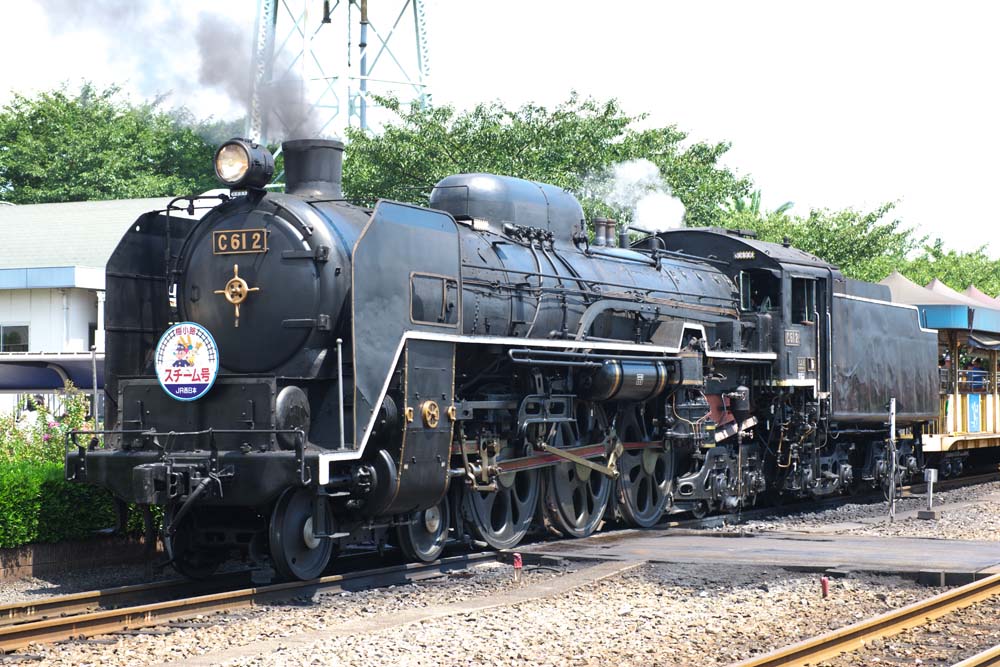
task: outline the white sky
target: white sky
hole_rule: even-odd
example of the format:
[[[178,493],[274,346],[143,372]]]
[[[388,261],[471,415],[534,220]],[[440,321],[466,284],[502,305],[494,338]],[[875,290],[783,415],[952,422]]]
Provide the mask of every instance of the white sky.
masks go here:
[[[618,97],[629,113],[648,113],[650,124],[676,124],[694,139],[732,142],[726,165],[753,178],[769,208],[791,199],[802,214],[812,207],[873,207],[884,201],[899,200],[898,217],[924,234],[943,237],[947,246],[966,249],[991,242],[991,256],[1000,254],[997,206],[992,201],[1000,152],[998,86],[1000,4],[983,2],[848,1],[696,2],[577,0],[427,0],[434,101],[464,107],[495,98],[512,107],[530,101],[550,106],[566,99],[571,89],[601,99]],[[5,6],[5,35],[1,43],[0,102],[7,102],[11,90],[28,92],[88,78],[98,83],[125,82],[137,98],[150,94],[157,69],[197,68],[197,56],[173,39],[115,40],[81,20],[52,30],[49,14],[31,0]],[[226,15],[250,32],[256,0],[177,0],[172,4],[183,22],[205,9]],[[202,115],[228,116],[238,112],[221,94],[176,90],[174,95]],[[163,20],[169,0],[146,0],[154,9],[143,18],[128,14],[103,23],[127,36],[131,21]],[[106,5],[110,0],[66,0],[67,7]]]

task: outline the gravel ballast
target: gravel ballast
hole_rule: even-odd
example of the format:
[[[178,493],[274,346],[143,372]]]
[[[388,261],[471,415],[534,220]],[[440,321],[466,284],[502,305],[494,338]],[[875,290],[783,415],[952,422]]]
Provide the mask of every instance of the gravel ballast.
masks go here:
[[[896,503],[896,519],[890,523],[888,519],[888,502],[851,503],[816,512],[804,512],[786,516],[735,523],[714,530],[726,532],[774,532],[795,531],[905,537],[926,537],[946,539],[1000,541],[1000,482],[992,482],[934,494],[934,508],[942,510],[938,520],[924,520],[916,518],[916,511],[926,508],[926,499],[922,497],[898,499]]]
[[[0,582],[0,605],[12,604],[56,596],[169,579],[175,579],[179,576],[172,569],[168,568],[150,574],[150,570],[144,565],[128,564],[116,566],[107,566],[75,570],[49,576],[8,579]]]
[[[233,666],[264,665],[470,665],[474,664],[603,665],[712,665],[727,664],[921,599],[938,592],[895,577],[878,578],[866,575],[831,581],[831,597],[822,600],[818,577],[766,568],[655,564],[642,566],[619,576],[560,595],[499,608],[439,618],[403,627],[326,639],[306,645],[292,645],[254,657],[227,661],[221,653],[219,663]],[[454,576],[395,588],[327,596],[225,616],[207,616],[188,627],[165,634],[154,633],[111,637],[111,643],[82,643],[35,647],[28,652],[44,657],[37,665],[111,665],[184,664],[186,658],[266,640],[330,628],[348,621],[394,614],[408,609],[494,595],[513,586],[510,567],[494,564],[477,566],[466,576]],[[526,572],[523,588],[559,575],[550,569]]]

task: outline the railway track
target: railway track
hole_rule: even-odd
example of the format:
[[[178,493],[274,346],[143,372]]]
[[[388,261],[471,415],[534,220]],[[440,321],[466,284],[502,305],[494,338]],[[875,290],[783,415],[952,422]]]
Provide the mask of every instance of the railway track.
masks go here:
[[[1000,644],[955,664],[953,667],[984,667],[1000,665]]]
[[[486,552],[452,557],[429,564],[410,564],[344,573],[305,582],[295,582],[256,587],[249,585],[249,572],[243,571],[217,577],[212,582],[194,582],[178,579],[92,591],[0,606],[0,655],[25,648],[32,643],[48,643],[152,626],[200,614],[236,609],[308,595],[318,591],[356,590],[409,582],[433,577],[477,563],[500,559],[504,554]],[[867,497],[847,496],[778,507],[757,508],[743,512],[689,520],[671,520],[661,524],[660,528],[703,528],[752,519],[775,517],[882,498],[877,495]],[[936,486],[940,490],[999,480],[1000,473],[994,472],[947,481]],[[903,487],[904,496],[924,493],[925,484]],[[1000,664],[995,661],[969,664]],[[799,664],[787,662],[759,664]]]
[[[1000,594],[1000,573],[945,592],[913,604],[889,612],[771,652],[764,655],[737,663],[734,667],[791,667],[817,663],[857,649],[875,640],[891,636],[912,628],[918,627],[994,596]],[[971,662],[970,665],[1000,664],[995,662]]]
[[[49,643],[153,626],[194,615],[239,609],[324,592],[351,591],[408,583],[467,568],[471,565],[499,560],[503,556],[495,551],[446,558],[429,564],[414,563],[328,576],[310,581],[282,583],[258,587],[246,587],[187,596],[177,595],[176,580],[50,598],[2,607],[3,624],[0,628],[0,655],[25,648],[34,643]]]

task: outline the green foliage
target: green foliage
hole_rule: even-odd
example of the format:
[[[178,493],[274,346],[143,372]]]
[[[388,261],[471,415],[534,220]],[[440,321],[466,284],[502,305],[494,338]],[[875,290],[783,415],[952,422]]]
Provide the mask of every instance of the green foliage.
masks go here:
[[[63,461],[67,433],[74,430],[91,430],[92,424],[86,421],[89,403],[86,395],[75,388],[72,383],[67,381],[62,402],[63,414],[57,418],[46,406],[35,406],[35,411],[25,413],[20,423],[16,418],[14,412],[0,416],[0,464],[17,461],[52,462],[59,463]]]
[[[899,219],[886,219],[894,205],[887,203],[872,211],[864,212],[849,208],[837,211],[825,209],[813,210],[805,217],[790,215],[786,204],[772,212],[760,211],[758,196],[755,204],[730,206],[727,215],[726,226],[754,230],[762,240],[780,243],[787,238],[792,245],[815,255],[839,267],[845,275],[859,280],[878,281],[893,271],[907,265],[907,256],[918,247],[920,240],[915,238],[913,230],[903,227]]]
[[[214,148],[175,116],[159,110],[156,102],[135,105],[121,99],[117,87],[99,90],[87,83],[76,94],[63,89],[44,92],[33,98],[17,95],[0,112],[0,198],[18,204],[163,196],[196,192],[215,187],[209,168]]]
[[[110,494],[106,491],[65,481],[63,477],[63,466],[58,462],[18,461],[0,464],[0,548],[10,548],[33,542],[50,542],[85,539],[92,536],[95,531],[114,525],[114,511]]]
[[[12,547],[27,543],[37,534],[40,505],[40,489],[45,477],[45,464],[25,461],[21,462],[10,462],[0,465],[0,517],[4,517],[0,524],[0,548]]]
[[[686,205],[688,224],[701,225],[719,224],[723,214],[722,203],[749,193],[749,179],[738,177],[718,163],[729,147],[727,143],[681,145],[688,137],[674,126],[639,130],[634,125],[643,117],[627,115],[614,100],[602,102],[574,97],[552,109],[530,104],[512,110],[497,102],[481,104],[471,111],[457,112],[453,107],[405,107],[393,98],[379,101],[399,114],[399,121],[386,127],[381,135],[370,135],[353,128],[348,130],[349,146],[344,167],[344,189],[353,200],[371,204],[380,197],[408,201],[426,200],[432,186],[443,177],[453,173],[487,172],[507,175],[556,184],[578,195],[588,216],[602,211],[600,202],[587,195],[587,179],[600,176],[613,164],[644,157],[656,164],[678,198]]]
[[[935,278],[960,291],[972,284],[989,295],[1000,295],[1000,260],[990,258],[984,246],[972,251],[964,252],[944,249],[942,239],[937,239],[932,243],[924,245],[920,252],[899,270],[909,278],[921,285],[925,285]]]
[[[53,542],[88,538],[97,530],[114,525],[114,507],[110,493],[104,490],[65,481],[63,465],[66,435],[70,430],[89,430],[91,426],[86,420],[88,405],[86,396],[67,382],[62,403],[63,414],[57,417],[45,406],[35,406],[35,411],[24,413],[32,418],[17,422],[14,412],[0,416],[0,548],[14,547],[31,542]]]

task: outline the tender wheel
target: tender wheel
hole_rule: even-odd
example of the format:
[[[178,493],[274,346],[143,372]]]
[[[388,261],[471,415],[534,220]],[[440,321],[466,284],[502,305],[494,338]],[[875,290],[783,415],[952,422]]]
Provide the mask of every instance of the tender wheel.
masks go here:
[[[563,463],[545,470],[545,507],[547,516],[555,528],[565,535],[575,537],[587,537],[600,526],[610,501],[613,482],[610,478],[588,467],[572,463]],[[600,407],[583,405],[578,408],[577,422],[582,436],[577,436],[571,425],[565,423],[558,429],[554,444],[558,446],[575,446],[581,443],[591,443],[598,439],[601,431],[600,424],[604,419]],[[587,418],[581,420],[581,412],[588,414]]]
[[[463,491],[465,512],[479,538],[495,549],[509,549],[520,543],[530,529],[539,498],[538,472],[534,470],[502,473],[498,478],[496,492],[480,492],[468,488]],[[515,448],[505,448],[498,454],[498,462],[502,464],[503,460],[516,456]]]
[[[397,536],[400,547],[408,559],[424,562],[431,562],[437,559],[443,551],[447,541],[450,529],[451,517],[447,493],[438,504],[433,507],[414,513],[413,519],[409,524],[397,527]]]
[[[317,578],[323,572],[330,560],[334,546],[332,540],[315,537],[312,518],[313,512],[313,493],[306,489],[296,488],[288,488],[280,497],[273,510],[269,530],[269,543],[271,556],[275,569],[285,578],[305,580]]]
[[[672,455],[659,449],[648,448],[637,450],[625,450],[618,461],[619,476],[616,483],[618,508],[627,523],[638,528],[649,528],[657,524],[669,501],[673,480],[673,466]],[[639,442],[647,440],[634,409],[623,413],[620,431],[622,442]]]
[[[218,568],[225,559],[224,555],[198,545],[196,535],[197,517],[195,512],[190,512],[181,519],[180,525],[173,527],[173,515],[177,508],[169,507],[165,512],[164,525],[174,529],[171,535],[164,531],[164,546],[172,567],[181,575],[190,579],[201,580],[209,578]]]

